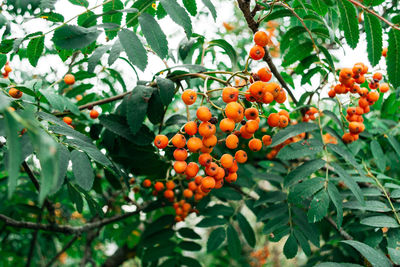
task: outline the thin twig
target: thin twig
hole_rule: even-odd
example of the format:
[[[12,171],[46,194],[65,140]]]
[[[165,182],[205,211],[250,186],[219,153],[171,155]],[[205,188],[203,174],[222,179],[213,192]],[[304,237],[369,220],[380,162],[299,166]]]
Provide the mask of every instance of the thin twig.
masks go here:
[[[74,236],[58,253],[47,263],[45,267],[51,267],[53,264],[60,256],[62,254],[69,248],[73,245],[74,242],[78,239],[78,235]]]

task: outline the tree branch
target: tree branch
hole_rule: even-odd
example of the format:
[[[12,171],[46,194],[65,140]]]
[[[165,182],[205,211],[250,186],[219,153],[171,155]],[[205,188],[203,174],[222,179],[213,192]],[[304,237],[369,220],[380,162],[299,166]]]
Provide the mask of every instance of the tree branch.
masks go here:
[[[28,254],[28,258],[25,266],[28,267],[30,267],[34,253],[34,251],[36,244],[38,233],[39,230],[37,228],[33,234],[32,240],[30,246]],[[43,206],[40,211],[40,213],[37,220],[37,223],[40,223],[42,219],[43,210]]]
[[[69,248],[73,245],[73,243],[77,240],[79,235],[77,235],[73,237],[54,257],[47,263],[45,267],[51,267],[53,264],[59,257],[62,254]]]
[[[263,59],[268,65],[271,71],[282,86],[288,93],[290,96],[294,104],[297,105],[298,101],[296,99],[294,95],[281,75],[274,64],[272,60],[272,58],[266,46],[264,49],[265,50],[265,54]],[[249,28],[250,28],[253,33],[255,33],[258,31],[259,25],[254,19],[250,10],[250,1],[244,0],[237,0],[239,7],[241,10],[245,18]]]
[[[132,248],[129,248],[126,243],[124,245],[118,248],[115,253],[108,258],[101,266],[104,267],[112,267],[119,266],[124,262],[130,258],[134,257],[136,251],[136,247]]]
[[[349,240],[353,240],[354,238],[344,230],[341,228],[339,229],[337,225],[333,220],[333,219],[327,216],[325,218],[333,227],[334,225],[334,227],[344,239]]]
[[[375,16],[382,21],[387,24],[394,29],[399,30],[400,32],[400,27],[397,26],[393,23],[384,18],[378,14],[373,10],[369,9],[365,6],[359,2],[354,0],[346,0],[348,1],[352,3],[352,4],[361,8],[366,12],[371,14]]]
[[[3,221],[6,225],[18,228],[35,229],[66,234],[76,234],[78,235],[93,229],[102,227],[109,224],[125,219],[138,214],[146,207],[138,207],[136,211],[132,212],[128,212],[124,214],[104,219],[90,223],[88,223],[82,226],[56,225],[58,224],[45,224],[29,222],[22,221],[18,221],[3,214],[0,214],[0,220]]]

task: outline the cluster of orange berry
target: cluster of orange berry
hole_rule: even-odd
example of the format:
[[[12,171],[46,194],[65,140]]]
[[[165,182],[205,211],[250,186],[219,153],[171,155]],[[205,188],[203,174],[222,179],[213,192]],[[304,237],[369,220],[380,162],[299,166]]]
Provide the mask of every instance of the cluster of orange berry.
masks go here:
[[[315,114],[319,114],[318,108],[317,110],[315,107],[310,107],[305,113],[302,119],[303,122],[307,122],[311,120],[315,120],[316,118]]]
[[[264,247],[250,253],[251,258],[250,261],[250,266],[255,267],[261,267],[265,265],[267,260],[270,254],[269,251],[267,244]]]
[[[5,66],[4,67],[4,72],[2,74],[4,79],[7,79],[9,74],[12,70],[13,69],[9,66],[9,62],[6,62]]]
[[[346,113],[347,111],[346,119],[349,123],[349,132],[344,133],[342,137],[343,142],[348,143],[358,140],[359,134],[365,130],[365,128],[362,115],[368,113],[370,110],[370,106],[374,104],[379,98],[379,93],[375,90],[379,88],[380,93],[386,93],[389,89],[389,85],[386,83],[380,83],[383,77],[381,73],[377,72],[373,74],[371,80],[367,81],[369,89],[364,87],[362,89],[358,84],[362,84],[366,82],[365,76],[368,72],[368,67],[362,63],[357,63],[351,68],[344,68],[340,71],[339,76],[340,85],[338,84],[328,92],[329,97],[333,98],[338,94],[343,94],[350,93],[359,95],[358,106],[347,108]]]
[[[255,44],[250,50],[249,56],[253,59],[255,60],[259,60],[263,58],[265,54],[265,52],[264,48],[270,41],[270,39],[267,33],[263,31],[257,31],[254,35],[254,40]]]

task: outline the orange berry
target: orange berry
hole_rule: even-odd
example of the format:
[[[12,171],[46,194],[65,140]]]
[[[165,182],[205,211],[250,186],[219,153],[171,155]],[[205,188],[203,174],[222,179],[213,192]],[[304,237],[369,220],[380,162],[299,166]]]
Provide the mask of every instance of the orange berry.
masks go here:
[[[246,131],[246,127],[244,126],[243,125],[240,129],[240,136],[245,139],[250,139],[253,135],[253,133],[249,133]]]
[[[249,56],[254,60],[259,60],[263,58],[265,54],[265,51],[263,47],[258,45],[254,45],[250,50]]]
[[[218,180],[217,179],[215,187],[213,188],[217,189],[221,188],[223,186],[224,182],[224,180],[222,179]]]
[[[97,110],[93,109],[90,111],[90,116],[93,120],[94,119],[98,118],[99,114],[99,112]]]
[[[206,174],[210,176],[213,176],[217,174],[218,170],[218,165],[216,163],[212,162],[205,168],[205,170]]]
[[[215,181],[213,177],[208,176],[202,179],[202,181],[201,186],[207,190],[209,190],[215,187]]]
[[[224,168],[228,168],[228,169],[232,167],[234,162],[234,157],[229,154],[223,154],[220,159],[221,166]]]
[[[269,146],[272,142],[272,139],[270,135],[265,135],[262,137],[262,141],[265,146]]]
[[[10,96],[16,99],[18,99],[22,97],[23,93],[19,90],[15,88],[11,88],[8,92]]]
[[[358,94],[362,97],[366,97],[368,93],[369,92],[367,88],[361,88],[358,93],[360,93]]]
[[[195,135],[197,132],[198,126],[197,128],[197,123],[194,121],[190,121],[186,123],[184,127],[185,132],[189,135]]]
[[[194,180],[194,181],[196,185],[200,185],[203,178],[202,176],[196,176]]]
[[[371,81],[368,85],[369,88],[372,89],[377,89],[379,85],[379,83],[377,82]]]
[[[271,93],[272,94],[274,98],[278,96],[278,95],[281,90],[281,88],[279,84],[275,82],[270,82],[265,85],[266,91],[267,92]]]
[[[167,182],[166,183],[166,188],[171,190],[175,188],[175,183],[173,181],[169,181]]]
[[[239,90],[237,88],[231,87],[227,87],[223,89],[222,94],[222,100],[226,103],[234,102],[238,100]]]
[[[152,183],[149,179],[145,179],[143,182],[143,187],[147,187],[146,188],[150,187]]]
[[[385,48],[383,48],[382,52],[382,56],[385,57],[387,56],[387,50],[388,50],[386,46]]]
[[[250,102],[255,102],[256,100],[251,94],[249,90],[246,90],[245,95],[246,100]]]
[[[236,160],[235,159],[233,166],[230,168],[228,170],[229,173],[233,173],[238,171],[238,165]]]
[[[185,161],[187,159],[188,155],[187,151],[185,150],[187,149],[182,148],[178,148],[173,152],[173,156],[175,160],[180,161]]]
[[[247,154],[246,152],[242,150],[238,150],[235,154],[235,160],[240,163],[245,163],[247,160]]]
[[[62,118],[64,119],[63,120],[66,124],[71,125],[72,121],[72,118],[71,118],[67,116]]]
[[[221,130],[222,131],[227,133],[233,131],[235,127],[235,121],[229,118],[225,118],[221,120],[219,126]]]
[[[361,75],[355,79],[355,82],[359,84],[361,84],[365,82],[365,80],[366,80],[364,75]]]
[[[363,108],[359,107],[356,107],[356,114],[358,115],[362,115],[364,112]]]
[[[270,81],[272,77],[272,74],[270,70],[268,69],[270,68],[265,67],[260,69],[259,69],[257,73],[257,74],[259,77],[261,81],[266,82]]]
[[[380,92],[384,93],[388,91],[389,89],[389,85],[387,83],[383,83],[379,85],[379,88]]]
[[[192,191],[195,191],[197,189],[197,185],[195,181],[192,181],[188,183],[188,189]],[[195,178],[200,177],[200,184],[201,182],[202,177],[200,176],[198,176]]]
[[[272,103],[274,99],[273,95],[269,92],[265,92],[265,93],[263,97],[262,101],[264,104],[268,104]]]
[[[340,71],[339,76],[340,77],[343,79],[347,79],[345,80],[352,78],[352,73],[353,75],[352,69],[348,68],[344,68]]]
[[[231,172],[233,173],[229,173],[225,178],[226,182],[231,183],[231,182],[235,182],[237,179],[237,173],[235,172]]]
[[[193,192],[191,190],[187,189],[186,188],[183,192],[183,196],[186,198],[191,198],[193,196]]]
[[[268,116],[268,120],[267,121],[270,127],[277,127],[279,125],[280,117],[277,113],[272,113]]]
[[[215,180],[220,180],[224,178],[225,174],[225,170],[223,168],[219,167],[217,171],[217,173],[214,177]]]
[[[360,97],[358,103],[360,107],[364,108],[370,105],[369,104],[369,103],[366,97]]]
[[[200,138],[196,137],[191,137],[187,142],[187,147],[190,152],[197,153],[203,146],[202,140]]]
[[[229,134],[231,135],[228,135],[225,141],[226,147],[230,149],[236,149],[238,146],[239,142],[239,138],[234,134]]]
[[[225,113],[227,117],[235,121],[235,122],[239,122],[243,119],[244,115],[244,109],[239,103],[235,102],[231,102],[227,104],[225,108]]]
[[[354,65],[352,70],[353,74],[360,74],[363,70],[364,65],[362,65],[358,63]]]
[[[364,107],[364,113],[368,113],[370,110],[369,104],[368,106]]]
[[[205,122],[209,121],[211,119],[212,115],[211,111],[206,107],[204,106],[202,106],[198,108],[196,114],[197,118],[202,121]]]
[[[282,89],[281,89],[277,96],[274,98],[276,102],[281,104],[285,102],[287,98],[286,95],[285,91]]]
[[[168,143],[168,137],[164,135],[157,135],[154,140],[154,145],[158,148],[162,149],[166,147],[167,147]]]
[[[187,166],[185,172],[186,175],[190,178],[195,177],[197,174],[199,170],[199,166],[194,162],[190,162]]]
[[[328,93],[328,95],[330,98],[334,98],[336,95],[336,94],[335,90],[331,89]]]
[[[75,83],[75,79],[74,75],[70,74],[66,74],[64,77],[64,80],[65,84],[69,85],[73,85]]]
[[[347,144],[350,143],[352,143],[354,141],[354,137],[353,135],[349,133],[345,133],[342,137],[343,142]]]
[[[178,173],[182,173],[185,172],[187,165],[188,164],[184,161],[176,161],[173,166],[175,171]]]
[[[342,94],[346,92],[346,87],[344,85],[340,84],[339,84],[335,86],[334,89],[335,93],[338,94]]]
[[[364,130],[364,125],[362,123],[358,122],[350,122],[349,127],[349,129],[350,133],[354,134],[358,134]]]
[[[215,134],[216,130],[216,129],[215,125],[208,122],[202,122],[199,126],[198,131],[200,135],[204,137],[208,137]]]
[[[260,46],[263,47],[267,45],[269,41],[269,38],[266,32],[262,31],[257,31],[254,35],[254,40],[255,44]]]
[[[200,164],[201,165],[203,166],[207,166],[212,163],[212,157],[211,155],[207,153],[204,153],[199,156],[198,160]]]
[[[157,191],[162,191],[164,188],[164,184],[161,182],[156,182],[154,186],[154,189]]]
[[[183,148],[186,144],[186,138],[181,134],[176,134],[171,140],[172,144],[176,147],[179,148]]]
[[[188,89],[183,92],[181,97],[183,101],[186,105],[190,105],[194,104],[197,98],[197,94],[194,90],[190,89]]]
[[[260,81],[257,81],[250,85],[249,90],[251,95],[257,100],[262,100],[264,95],[266,91],[266,87],[264,82]]]
[[[256,152],[257,151],[261,150],[262,146],[262,144],[261,140],[254,138],[253,139],[249,141],[248,145],[251,150]]]
[[[214,135],[212,135],[208,137],[203,137],[203,138],[202,142],[205,147],[210,148],[214,147],[217,144],[218,140],[216,136]]]
[[[258,112],[259,111],[255,108],[247,108],[244,113],[246,118],[249,120],[253,120],[259,117]]]
[[[247,121],[245,125],[245,129],[247,133],[253,134],[258,130],[259,126],[259,125],[258,121],[254,120],[250,120],[248,121]]]
[[[171,190],[168,189],[164,191],[164,197],[168,199],[170,199],[174,198],[174,192]]]
[[[12,70],[12,69],[7,63],[4,68],[4,70],[6,73],[10,73]]]
[[[367,100],[371,102],[376,102],[379,98],[379,93],[375,91],[371,91],[373,92],[369,92],[367,95]]]
[[[378,80],[378,81],[382,80],[383,76],[380,72],[377,72],[373,74],[373,78],[374,80]]]
[[[280,128],[284,128],[288,126],[289,121],[287,117],[283,115],[280,115],[279,118],[279,126]],[[311,120],[311,116],[314,116],[312,115],[310,115],[310,118]],[[315,117],[314,118],[315,120]]]

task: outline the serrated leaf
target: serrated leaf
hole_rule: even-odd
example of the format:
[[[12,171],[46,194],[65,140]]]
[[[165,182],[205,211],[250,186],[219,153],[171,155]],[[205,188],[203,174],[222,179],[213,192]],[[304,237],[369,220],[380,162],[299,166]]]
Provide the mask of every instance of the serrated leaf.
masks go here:
[[[327,115],[333,119],[333,120],[342,130],[344,132],[343,126],[341,122],[337,116],[336,115],[336,114],[331,111],[327,110],[323,110],[322,114]]]
[[[107,11],[108,12],[117,10],[121,10],[125,7],[124,6],[121,0],[111,0],[113,1],[107,3],[103,5],[103,12],[106,13],[106,14],[102,16],[102,19],[103,23],[112,23],[118,25],[122,24],[121,23],[122,17],[123,16],[122,12],[112,12],[112,14],[107,14]],[[111,40],[117,36],[119,30],[118,28],[116,29],[106,29],[105,32],[107,37]]]
[[[111,66],[118,58],[123,49],[121,44],[119,40],[117,40],[112,47],[109,54],[110,54],[108,58],[108,65]]]
[[[27,53],[28,59],[32,66],[37,66],[38,61],[40,57],[43,52],[44,48],[44,36],[40,36],[30,40],[27,47]]]
[[[197,15],[197,7],[196,0],[183,0],[183,3],[186,9],[189,13],[190,15],[195,16]]]
[[[329,196],[325,190],[322,190],[316,194],[311,202],[310,207],[307,214],[308,220],[310,222],[314,223],[319,221],[323,219],[326,214],[327,214],[330,200]]]
[[[174,84],[171,80],[158,77],[156,77],[157,86],[158,86],[162,103],[166,106],[170,104],[174,96],[175,92],[175,88]]]
[[[225,229],[223,227],[219,227],[212,231],[208,239],[207,244],[207,252],[211,252],[217,249],[224,241],[226,237]]]
[[[349,152],[347,148],[336,144],[327,144],[327,147],[339,155],[345,160],[351,164],[357,170],[360,175],[364,175],[364,171],[363,170],[357,162],[354,156]]]
[[[7,56],[3,54],[0,54],[0,68],[4,68],[2,67],[6,64],[7,60]]]
[[[391,29],[388,34],[389,38],[388,39],[388,49],[386,59],[387,68],[388,76],[390,83],[396,88],[400,86],[400,31],[399,31],[395,29]]]
[[[214,6],[210,0],[202,0],[203,4],[209,9],[214,19],[215,22],[217,15],[216,10]]]
[[[227,221],[225,219],[217,217],[206,217],[197,224],[196,227],[208,227],[220,225],[224,225]]]
[[[340,241],[347,244],[353,247],[354,248],[366,258],[372,266],[381,267],[388,267],[392,266],[392,265],[386,256],[380,251],[376,250],[373,248],[363,243],[357,241],[351,240],[347,240],[343,241]]]
[[[160,123],[162,121],[164,114],[164,109],[163,104],[161,100],[160,94],[158,90],[154,90],[148,103],[147,114],[147,116],[151,123],[156,124]]]
[[[179,247],[184,250],[187,251],[197,251],[201,250],[202,246],[197,243],[190,241],[182,241],[179,243]]]
[[[193,229],[189,228],[180,228],[178,231],[179,235],[180,235],[185,238],[194,239],[201,239],[201,236],[194,231]]]
[[[71,157],[72,167],[75,178],[76,183],[82,188],[87,191],[91,189],[93,184],[94,179],[94,175],[90,160],[88,158],[85,153],[75,150],[74,149],[71,153]]]
[[[383,174],[385,172],[386,166],[386,162],[384,153],[378,141],[374,140],[372,140],[370,144],[371,151],[377,165]]]
[[[284,146],[279,152],[277,156],[277,158],[284,160],[289,160],[299,158],[301,158],[314,155],[322,151],[323,149],[323,144],[319,141],[315,139],[310,139],[306,142],[301,142],[303,141],[298,142],[288,145]]]
[[[389,142],[399,157],[400,157],[400,144],[396,139],[394,136],[390,135],[388,135],[388,137],[387,137]]]
[[[300,134],[306,132],[310,132],[319,128],[318,127],[317,125],[313,123],[297,123],[299,124],[288,126],[288,127],[284,129],[279,131],[278,133],[273,136],[271,145],[268,147],[273,147],[279,144],[292,137]]]
[[[304,234],[299,230],[298,229],[294,229],[293,233],[301,247],[304,253],[308,256],[312,255],[311,254],[311,249],[308,241]]]
[[[364,3],[365,5],[370,6],[376,6],[381,4],[386,0],[365,0]]]
[[[239,258],[241,254],[241,245],[240,240],[238,234],[235,229],[231,224],[229,224],[227,230],[227,237],[228,251],[231,256],[235,258]]]
[[[7,138],[7,142],[8,156],[9,158],[7,166],[8,176],[7,182],[8,192],[8,197],[10,198],[15,190],[17,185],[17,181],[19,176],[19,170],[22,157],[21,152],[21,144],[18,135],[18,125],[16,121],[9,112],[5,112],[4,115],[5,122],[6,128],[5,126],[5,131]]]
[[[356,9],[352,3],[346,0],[337,0],[338,4],[340,16],[340,21],[344,32],[344,36],[348,45],[352,48],[356,48],[357,45],[359,40],[359,36],[358,23]]]
[[[318,177],[312,179],[306,180],[301,183],[297,184],[293,186],[290,192],[288,197],[288,201],[294,203],[300,203],[308,198],[324,187],[325,178]]]
[[[86,47],[95,41],[100,33],[100,31],[95,28],[85,28],[78,26],[70,25],[66,25],[62,27],[55,30],[52,40],[57,47],[64,49],[80,49]]]
[[[131,95],[127,97],[127,112],[126,116],[128,124],[133,135],[137,133],[141,127],[146,115],[148,104],[150,98],[152,93],[152,89],[141,85],[136,86]]]
[[[135,33],[131,31],[126,29],[122,29],[118,34],[119,39],[121,44],[125,51],[131,63],[135,65],[141,69],[142,71],[146,68],[147,64],[147,53],[141,42]]]
[[[289,187],[293,185],[295,183],[303,179],[308,177],[315,172],[324,166],[326,162],[324,160],[320,159],[316,159],[304,163],[293,170],[285,177],[284,184],[285,187]]]
[[[387,212],[391,210],[385,203],[375,200],[367,200],[369,201],[365,201],[365,205],[360,204],[358,201],[348,201],[343,204],[343,207],[351,209],[357,209],[365,211],[382,212]]]
[[[186,12],[184,8],[183,8],[178,4],[176,0],[160,0],[161,3],[163,7],[173,21],[183,27],[188,38],[189,39],[192,34],[192,25],[191,20],[189,16]]]
[[[320,15],[323,16],[327,13],[328,9],[328,7],[323,0],[311,0],[311,3],[314,10],[315,11]]]
[[[400,226],[394,218],[389,216],[382,215],[380,216],[373,216],[362,219],[360,222],[362,224],[374,227],[381,227],[396,228],[400,227]]]
[[[295,235],[291,233],[285,243],[283,250],[284,254],[288,260],[289,259],[294,258],[296,255],[298,250],[298,246]]]
[[[51,194],[53,194],[57,192],[62,186],[66,175],[70,159],[70,154],[69,150],[64,146],[65,145],[59,144],[59,160],[58,158],[59,164],[59,168],[58,175],[59,173],[58,179],[55,185],[53,191],[52,189]]]
[[[100,60],[103,55],[109,50],[110,46],[104,45],[105,46],[100,46],[97,48],[95,50],[91,56],[88,61],[88,72],[93,72],[97,64]]]
[[[359,186],[354,180],[341,166],[336,163],[333,162],[329,164],[334,168],[334,172],[336,172],[339,176],[349,188],[352,192],[358,201],[362,204],[364,204],[364,200],[362,192]]]
[[[48,12],[44,13],[41,13],[36,16],[39,17],[43,19],[45,19],[49,21],[56,22],[64,22],[64,18],[61,14],[53,12]]]
[[[89,6],[89,2],[86,0],[67,0],[74,5],[82,6],[86,8]]]
[[[310,40],[305,42],[295,44],[297,45],[292,45],[289,49],[289,50],[285,55],[283,58],[282,65],[284,67],[286,67],[296,62],[296,61],[300,61],[304,59],[310,55],[313,50],[313,44]]]
[[[236,51],[232,46],[232,45],[227,42],[226,40],[221,39],[217,39],[209,42],[208,43],[209,47],[217,46],[223,49],[229,57],[231,61],[232,65],[232,68],[236,67],[237,63],[237,56],[238,58]]]
[[[239,213],[236,215],[238,223],[243,235],[245,238],[248,244],[252,247],[254,247],[256,243],[256,238],[253,230],[250,224],[247,220],[245,216],[240,213]]]
[[[160,58],[164,59],[168,54],[168,42],[166,37],[164,33],[158,23],[154,18],[154,17],[147,13],[144,13],[139,16],[139,22],[142,32],[151,48],[155,51]]]
[[[343,199],[340,193],[336,187],[333,183],[329,182],[328,185],[327,189],[329,196],[333,203],[336,208],[337,213],[336,220],[337,225],[340,230],[340,226],[341,228],[343,217],[343,210],[342,205]]]
[[[366,35],[367,45],[368,58],[372,66],[374,66],[378,64],[382,56],[382,49],[383,45],[382,40],[382,26],[380,20],[375,16],[366,12],[364,15],[364,22]]]

